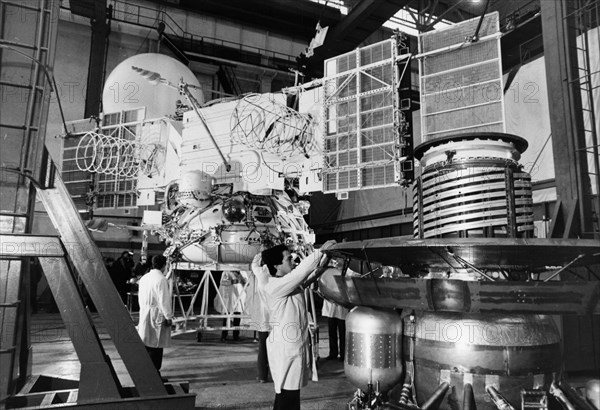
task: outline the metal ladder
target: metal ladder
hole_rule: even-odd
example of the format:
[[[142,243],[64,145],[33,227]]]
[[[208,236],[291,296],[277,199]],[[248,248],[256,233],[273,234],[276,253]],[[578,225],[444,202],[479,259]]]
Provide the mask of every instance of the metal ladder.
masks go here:
[[[600,87],[600,70],[591,71],[590,62],[590,35],[600,17],[600,1],[590,1],[576,0],[575,5],[576,9],[571,12],[575,26],[575,32],[578,38],[576,48],[577,53],[578,77],[570,80],[578,83],[581,91],[582,109],[584,125],[583,131],[585,135],[586,145],[579,150],[583,155],[587,155],[588,165],[588,177],[596,191],[596,195],[590,192],[587,198],[581,199],[592,202],[592,213],[595,213],[595,220],[586,225],[592,228],[594,232],[588,232],[600,239],[600,164],[599,141],[596,126],[597,119],[594,103],[593,93]]]
[[[40,0],[35,2],[0,0],[0,101],[0,135],[2,142],[0,153],[0,233],[21,234],[32,230],[35,201],[35,191],[23,175],[26,171],[33,175],[37,174],[42,151],[51,87],[47,70],[52,70],[54,58],[54,46],[56,42],[59,2],[55,0]],[[29,296],[29,267],[26,259],[6,257],[0,257],[0,372],[0,409],[5,407],[7,398],[24,385],[31,372],[30,360],[31,354]],[[19,172],[13,174],[4,171],[7,167]]]

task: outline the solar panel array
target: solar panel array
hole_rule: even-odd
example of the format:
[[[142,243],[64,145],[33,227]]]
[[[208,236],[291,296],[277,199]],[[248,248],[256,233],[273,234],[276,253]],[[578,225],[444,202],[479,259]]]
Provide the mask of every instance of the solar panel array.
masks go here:
[[[397,183],[401,169],[399,156],[398,105],[396,51],[396,44],[393,39],[370,45],[325,61],[324,104],[324,134],[325,162],[323,169],[323,191],[329,193],[388,186]]]
[[[457,133],[486,132],[505,132],[500,41],[499,37],[493,36],[500,31],[498,12],[493,12],[484,16],[476,39],[473,39],[481,18],[472,19],[440,30],[422,34],[419,38],[420,68],[421,117],[423,142]]]

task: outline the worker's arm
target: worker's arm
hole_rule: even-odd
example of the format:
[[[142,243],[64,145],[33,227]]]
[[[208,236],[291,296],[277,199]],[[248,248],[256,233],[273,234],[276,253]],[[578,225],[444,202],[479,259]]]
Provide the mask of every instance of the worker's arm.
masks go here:
[[[256,277],[257,282],[257,286],[264,286],[268,280],[270,275],[267,265],[262,265],[262,258],[259,252],[254,258],[251,265],[251,270],[252,274]]]
[[[302,260],[300,264],[288,274],[268,282],[267,286],[265,287],[265,291],[273,297],[277,298],[287,296],[293,293],[304,280],[308,276],[315,270],[318,265],[322,254],[317,250]]]

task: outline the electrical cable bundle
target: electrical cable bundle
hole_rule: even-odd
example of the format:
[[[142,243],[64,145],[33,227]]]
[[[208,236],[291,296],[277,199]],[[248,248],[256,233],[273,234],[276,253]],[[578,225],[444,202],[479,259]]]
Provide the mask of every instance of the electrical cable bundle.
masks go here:
[[[231,137],[232,141],[260,151],[278,155],[284,158],[289,158],[301,154],[307,157],[312,153],[320,151],[315,137],[316,123],[310,114],[303,114],[259,94],[249,94],[239,101],[232,115],[231,122]]]

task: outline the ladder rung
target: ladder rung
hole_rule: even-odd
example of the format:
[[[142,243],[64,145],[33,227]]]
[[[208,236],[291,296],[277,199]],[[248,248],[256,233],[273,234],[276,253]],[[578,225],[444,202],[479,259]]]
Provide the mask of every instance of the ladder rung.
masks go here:
[[[2,127],[14,129],[26,130],[28,128],[24,125],[5,124],[1,124],[0,122],[0,127]],[[38,127],[29,127],[30,130],[34,131],[38,131]]]
[[[0,303],[0,308],[7,308],[14,307],[18,307],[20,303],[20,301],[15,301],[17,302],[7,303]]]
[[[0,85],[5,86],[17,88],[31,89],[34,88],[30,85],[24,84],[11,83],[3,81],[0,81]]]
[[[591,145],[587,147],[580,148],[576,151],[586,151],[590,149],[599,148],[600,148],[600,144],[598,145]],[[591,132],[593,131],[588,131]]]
[[[23,48],[33,50],[37,50],[38,48],[42,50],[46,50],[47,52],[47,48],[41,47],[36,47],[36,46],[23,43],[5,40],[0,40],[0,44],[5,45],[7,45],[19,48]]]
[[[0,216],[14,217],[21,218],[26,218],[31,216],[25,213],[18,213],[4,212],[0,212]]]

